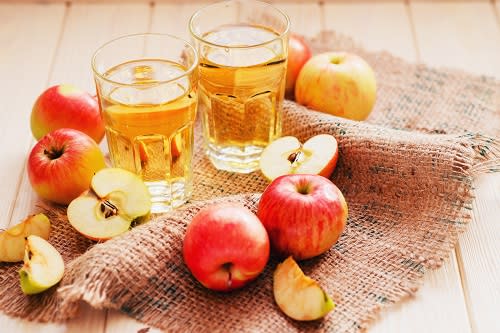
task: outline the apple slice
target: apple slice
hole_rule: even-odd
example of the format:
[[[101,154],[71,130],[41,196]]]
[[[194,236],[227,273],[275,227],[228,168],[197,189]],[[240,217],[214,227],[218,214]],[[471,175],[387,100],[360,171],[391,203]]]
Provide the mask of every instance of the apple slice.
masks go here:
[[[31,235],[26,238],[24,264],[19,272],[20,276],[20,283],[23,293],[28,295],[40,293],[56,284],[62,279],[64,272],[64,262],[59,252],[49,243],[44,239],[35,235]]]
[[[176,162],[175,161],[180,155],[182,151],[182,138],[178,135],[173,137],[171,141],[171,148],[170,152],[172,157],[172,161]],[[149,162],[150,156],[151,153],[144,142],[140,141],[139,144],[139,156],[142,169],[143,168],[145,168]]]
[[[338,146],[337,141],[334,136],[327,134],[320,134],[310,138],[302,145],[296,137],[290,136],[282,137],[274,141],[267,146],[262,153],[260,161],[260,167],[261,171],[266,178],[271,181],[280,176],[287,174],[317,174],[328,178],[333,172],[337,163],[338,157]]]
[[[46,215],[41,213],[34,215],[28,216],[25,220],[5,231],[0,233],[0,262],[15,262],[22,261],[24,257],[25,247],[25,238],[31,235],[36,235],[48,240],[51,226],[50,222]]]
[[[273,290],[275,300],[280,309],[288,316],[295,320],[304,321],[315,320],[323,317],[328,313],[335,308],[335,304],[325,291],[322,289],[316,281],[305,275],[291,255],[283,262],[278,265],[274,273]]]
[[[91,189],[71,202],[68,207],[67,212],[68,219],[71,225],[79,232],[88,238],[95,240],[106,240],[126,232],[131,226],[132,222],[142,221],[149,215],[151,208],[151,198],[148,189],[142,180],[135,174],[126,170],[118,168],[109,168],[101,170],[94,175],[91,181]]]

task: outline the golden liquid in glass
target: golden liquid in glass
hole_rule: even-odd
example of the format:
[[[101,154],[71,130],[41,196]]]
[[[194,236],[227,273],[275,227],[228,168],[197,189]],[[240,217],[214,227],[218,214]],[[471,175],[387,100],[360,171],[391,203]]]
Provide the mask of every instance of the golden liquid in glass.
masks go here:
[[[192,171],[191,166],[193,143],[193,124],[195,119],[197,100],[196,90],[187,77],[168,83],[161,83],[185,73],[186,67],[173,62],[155,59],[148,59],[127,62],[114,67],[105,73],[106,78],[128,84],[114,87],[111,91],[99,93],[109,150],[113,166],[123,168],[140,175],[148,187],[153,197],[153,208],[156,201],[174,208],[182,204],[192,191],[191,186]]]
[[[262,150],[272,141],[281,135],[281,112],[285,86],[286,58],[283,42],[275,32],[260,26],[242,25],[227,25],[219,28],[204,35],[204,40],[214,44],[228,46],[228,48],[203,45],[200,52],[200,92],[199,107],[202,118],[206,150],[208,156],[217,168],[240,172],[250,172],[258,169],[258,163]]]

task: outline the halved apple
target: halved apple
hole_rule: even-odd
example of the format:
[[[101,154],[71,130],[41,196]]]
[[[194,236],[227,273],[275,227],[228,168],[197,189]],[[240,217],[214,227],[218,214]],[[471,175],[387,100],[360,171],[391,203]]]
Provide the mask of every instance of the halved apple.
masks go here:
[[[25,247],[25,238],[31,235],[36,235],[48,240],[51,227],[50,221],[45,214],[41,213],[34,215],[28,216],[24,221],[0,233],[0,262],[15,262],[22,261],[24,257]]]
[[[106,240],[126,232],[131,226],[132,222],[141,221],[148,217],[151,209],[151,198],[148,189],[142,180],[135,174],[126,170],[118,168],[107,168],[99,171],[94,175],[91,181],[91,188],[86,192],[71,202],[68,207],[67,212],[68,219],[71,225],[79,232],[86,237],[95,240]]]
[[[260,167],[261,171],[266,178],[271,181],[282,175],[289,174],[317,174],[328,178],[333,172],[336,166],[338,158],[338,143],[334,136],[327,134],[320,134],[310,138],[302,145],[300,141],[295,137],[289,136],[282,137],[274,141],[267,146],[262,153],[260,160]]]
[[[23,293],[28,295],[40,293],[56,284],[62,279],[64,272],[64,262],[59,252],[48,242],[44,239],[35,235],[31,235],[26,238],[24,264],[19,272],[20,276],[20,283]]]
[[[328,313],[335,308],[335,304],[325,291],[319,285],[316,281],[305,275],[291,255],[283,262],[278,265],[274,273],[273,289],[275,301],[281,310],[288,316],[295,320],[304,321],[315,320],[323,317]]]

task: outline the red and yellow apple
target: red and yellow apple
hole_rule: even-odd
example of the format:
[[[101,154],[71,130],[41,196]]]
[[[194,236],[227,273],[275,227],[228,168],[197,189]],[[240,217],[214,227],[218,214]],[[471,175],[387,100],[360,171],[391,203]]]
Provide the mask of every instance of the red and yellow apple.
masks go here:
[[[373,70],[367,62],[357,55],[343,52],[328,52],[313,56],[302,68],[297,79],[295,91],[295,98],[298,103],[316,110],[337,116],[355,120],[365,120],[372,111],[376,98],[376,80]]]
[[[327,134],[320,134],[310,138],[303,144],[295,137],[291,136],[287,136],[279,138],[267,146],[261,154],[260,163],[260,170],[267,179],[271,181],[282,175],[291,174],[318,174],[328,178],[333,172],[336,166],[339,154],[337,141],[334,136]]]
[[[28,158],[27,165],[27,170],[30,182],[36,193],[42,198],[56,203],[65,205],[70,203],[74,199],[89,188],[90,182],[94,174],[99,170],[105,167],[105,159],[99,147],[94,140],[82,132],[72,129],[62,128],[49,133],[39,140],[32,150]]]
[[[286,77],[286,81],[285,96],[288,98],[293,98],[294,94],[295,87],[296,81],[300,71],[305,63],[311,58],[312,54],[311,50],[308,45],[305,41],[301,36],[295,34],[291,34],[289,39],[288,54]]]
[[[185,263],[195,278],[206,288],[219,291],[228,291],[240,288],[256,278],[263,270],[268,260],[270,252],[269,238],[262,224],[254,213],[243,206],[228,203],[211,205],[199,211],[188,225],[183,242],[183,255]]]
[[[293,174],[278,177],[267,186],[260,199],[258,207],[257,214],[268,233],[272,247],[279,256],[292,256],[297,260],[312,258],[325,252],[338,240],[346,225],[348,210],[347,204],[341,191],[329,180],[323,176],[307,174]]]
[[[99,109],[98,102],[94,96],[69,84],[63,84],[51,87],[44,91],[37,99],[32,109],[31,118],[31,129],[34,137],[38,140],[48,133],[61,128],[72,128],[85,133],[99,143],[104,136],[104,128]]]

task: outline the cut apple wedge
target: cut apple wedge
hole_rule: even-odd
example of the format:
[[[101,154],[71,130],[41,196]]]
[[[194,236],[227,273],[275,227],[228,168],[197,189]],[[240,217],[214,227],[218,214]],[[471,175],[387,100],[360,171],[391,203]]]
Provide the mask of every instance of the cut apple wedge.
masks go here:
[[[35,235],[27,236],[25,247],[24,265],[19,272],[20,276],[20,283],[22,291],[27,295],[36,294],[42,292],[56,284],[62,279],[64,272],[64,262],[59,252],[49,243],[44,239]]]
[[[80,233],[88,238],[95,240],[106,240],[126,232],[131,226],[132,222],[143,221],[149,215],[151,208],[151,198],[148,189],[142,180],[135,174],[126,170],[118,168],[108,168],[98,171],[92,178],[90,190],[80,196],[71,202],[68,207],[67,212],[68,219],[71,225]]]
[[[316,281],[305,275],[293,258],[290,256],[283,262],[278,265],[274,273],[273,289],[275,301],[279,307],[286,315],[295,320],[304,321],[315,320],[323,317],[335,308],[335,304],[325,291],[319,285]]]
[[[176,136],[175,135],[171,141],[170,150],[170,152],[172,157],[172,161],[175,161],[180,155],[182,151],[182,140],[181,136],[177,135]],[[142,169],[143,168],[145,168],[148,164],[150,160],[150,155],[151,153],[148,148],[144,142],[140,141],[139,144],[139,156]]]
[[[17,262],[23,260],[25,251],[25,238],[31,235],[36,235],[48,240],[51,227],[50,222],[46,215],[41,213],[34,215],[28,216],[25,220],[3,232],[0,233],[0,262]]]
[[[338,158],[338,146],[337,141],[334,136],[327,134],[321,134],[312,137],[303,144],[295,137],[291,136],[282,137],[269,144],[264,150],[260,159],[260,167],[261,171],[266,178],[271,181],[280,176],[287,174],[317,174],[328,178],[333,172],[336,166]]]

